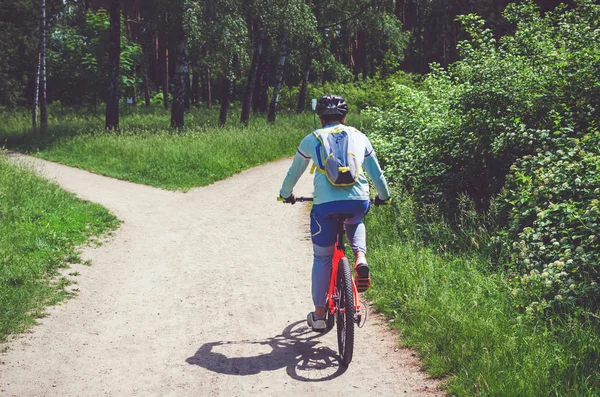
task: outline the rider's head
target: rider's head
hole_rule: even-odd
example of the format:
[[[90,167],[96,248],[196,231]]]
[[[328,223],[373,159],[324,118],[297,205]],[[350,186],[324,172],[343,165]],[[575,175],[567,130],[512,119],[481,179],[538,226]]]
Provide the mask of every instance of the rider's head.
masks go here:
[[[324,126],[331,124],[344,123],[348,112],[348,106],[344,98],[334,95],[326,95],[319,99],[316,108],[316,113],[320,116],[321,124]]]

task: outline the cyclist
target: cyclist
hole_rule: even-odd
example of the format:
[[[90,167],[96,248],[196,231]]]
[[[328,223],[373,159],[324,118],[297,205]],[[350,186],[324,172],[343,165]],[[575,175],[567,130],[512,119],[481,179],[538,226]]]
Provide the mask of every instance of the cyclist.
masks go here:
[[[323,128],[307,135],[301,142],[281,188],[279,200],[292,204],[296,203],[293,188],[312,160],[317,171],[314,177],[314,204],[310,215],[311,219],[310,228],[312,237],[314,258],[312,273],[312,295],[315,311],[308,314],[307,321],[314,331],[323,331],[326,327],[326,297],[329,285],[331,264],[337,232],[335,221],[329,218],[329,214],[354,214],[345,223],[347,238],[355,257],[356,284],[359,292],[365,291],[370,285],[369,268],[365,257],[366,249],[366,232],[362,219],[367,214],[370,205],[369,184],[363,172],[358,172],[356,181],[348,186],[338,186],[332,183],[323,170],[324,157],[329,155],[323,152],[323,147],[328,135],[343,132],[350,136],[348,152],[356,158],[359,170],[364,169],[372,180],[377,191],[376,204],[389,204],[391,198],[387,184],[370,141],[362,132],[345,124],[348,106],[342,97],[334,95],[326,95],[319,99],[316,108],[316,112],[320,119]]]

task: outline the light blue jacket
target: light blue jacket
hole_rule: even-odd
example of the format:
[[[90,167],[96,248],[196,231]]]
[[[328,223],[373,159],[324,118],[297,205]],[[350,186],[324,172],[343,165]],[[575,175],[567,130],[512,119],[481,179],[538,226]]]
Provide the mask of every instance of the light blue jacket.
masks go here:
[[[315,172],[314,179],[314,204],[320,204],[333,201],[350,200],[366,200],[370,199],[369,190],[369,184],[364,173],[361,173],[356,183],[351,186],[335,186],[330,183],[325,175],[319,172]],[[311,160],[316,164],[322,166],[323,162],[320,142],[312,132],[303,139],[294,157],[293,162],[284,180],[280,193],[281,197],[288,197],[293,193],[293,189],[297,182],[308,166]],[[341,126],[345,131],[352,130],[356,153],[365,155],[362,167],[371,179],[377,191],[378,197],[385,201],[391,196],[384,176],[376,157],[371,142],[362,132],[349,126]],[[327,134],[328,130],[340,125],[336,124],[325,126],[319,134]]]

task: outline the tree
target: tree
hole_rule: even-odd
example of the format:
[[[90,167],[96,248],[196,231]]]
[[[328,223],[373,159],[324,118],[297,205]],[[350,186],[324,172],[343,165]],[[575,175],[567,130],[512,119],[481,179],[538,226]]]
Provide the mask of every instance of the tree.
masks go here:
[[[119,125],[119,65],[121,52],[120,41],[120,9],[119,0],[111,0],[109,12],[110,16],[109,42],[108,63],[108,96],[106,108],[105,128],[109,130],[118,129]]]
[[[173,102],[171,112],[171,128],[183,129],[184,121],[185,104],[187,92],[187,83],[189,76],[188,54],[185,36],[183,7],[179,7],[174,17],[175,25],[175,38],[176,42],[175,65],[174,88]]]
[[[46,16],[46,0],[42,0],[41,5],[40,39],[39,71],[40,87],[39,97],[40,113],[40,126],[42,131],[46,131],[48,122],[47,115],[47,106],[46,65],[46,33],[47,29]],[[37,99],[37,92],[35,96]]]
[[[279,48],[277,67],[275,75],[275,82],[267,119],[268,123],[274,123],[276,119],[278,108],[279,95],[283,82],[284,69],[290,45],[297,47],[302,40],[307,38],[309,42],[317,30],[316,19],[309,6],[304,0],[280,0],[274,2],[268,17],[269,26],[271,32],[276,31]]]
[[[287,29],[283,26],[279,39],[279,57],[275,77],[275,84],[267,118],[268,123],[275,123],[276,117],[278,110],[278,103],[281,87],[283,83],[283,75],[285,63],[286,58],[288,54],[288,34]]]
[[[248,124],[249,117],[254,95],[259,68],[263,60],[263,53],[265,49],[267,41],[267,37],[264,25],[263,27],[257,15],[251,15],[247,18],[252,22],[249,27],[249,31],[256,31],[257,33],[254,46],[255,46],[249,71],[247,80],[246,89],[242,105],[241,117],[241,121],[244,125]],[[268,13],[272,0],[267,0],[264,10],[264,13]]]
[[[188,17],[186,23],[186,30],[190,33],[189,40],[192,52],[203,54],[202,62],[206,71],[212,70],[219,76],[220,86],[220,97],[221,105],[219,122],[222,126],[226,121],[232,87],[240,76],[241,70],[246,67],[248,56],[248,32],[246,22],[243,18],[243,3],[239,0],[221,0],[210,2],[202,2],[190,1]],[[205,86],[209,88],[210,76],[205,76]]]

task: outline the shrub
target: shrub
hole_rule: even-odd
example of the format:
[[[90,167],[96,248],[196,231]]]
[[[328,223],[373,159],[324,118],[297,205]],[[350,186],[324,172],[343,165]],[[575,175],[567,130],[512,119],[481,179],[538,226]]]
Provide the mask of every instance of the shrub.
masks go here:
[[[374,112],[375,124],[374,135],[385,147],[381,155],[389,173],[404,184],[420,201],[441,203],[450,209],[455,208],[458,195],[465,193],[477,200],[480,207],[501,190],[510,167],[516,160],[544,145],[544,138],[536,131],[552,129],[557,118],[568,121],[581,132],[600,119],[600,7],[587,0],[581,0],[575,9],[567,10],[561,7],[543,16],[532,2],[509,6],[505,12],[507,19],[517,24],[516,34],[497,40],[482,19],[472,14],[460,18],[472,39],[460,43],[462,60],[453,64],[445,71],[433,65],[434,72],[427,76],[421,92],[398,84],[394,87],[395,105],[389,109]]]
[[[559,138],[551,140],[556,149],[543,151],[522,158],[512,167],[506,186],[498,201],[508,214],[507,229],[501,235],[509,249],[507,261],[513,274],[514,294],[521,295],[527,311],[531,314],[551,308],[557,311],[577,311],[576,307],[596,311],[600,302],[600,239],[598,235],[600,228],[600,133],[595,131],[578,138]],[[560,136],[561,130],[554,133]]]
[[[358,113],[369,107],[376,107],[384,109],[388,109],[392,104],[394,100],[394,93],[388,88],[393,84],[403,84],[412,87],[418,86],[420,77],[402,72],[398,72],[385,78],[378,76],[371,78],[367,78],[353,82],[328,82],[324,84],[308,84],[306,110],[310,109],[308,101],[311,98],[319,98],[324,95],[329,94],[335,94],[343,97],[349,102],[350,113]],[[296,110],[300,87],[294,87],[284,86],[280,94],[279,103],[281,109]]]
[[[514,289],[529,313],[542,312],[547,308],[569,313],[598,310],[600,273],[598,269],[598,199],[600,175],[598,156],[598,121],[600,117],[600,6],[589,0],[579,0],[573,8],[560,7],[543,15],[532,1],[509,5],[505,11],[505,18],[516,25],[515,34],[496,39],[480,17],[469,15],[460,18],[471,39],[459,43],[462,59],[443,70],[435,65],[419,90],[400,84],[393,86],[394,104],[390,109],[375,109],[369,113],[374,121],[372,135],[388,175],[412,193],[421,209],[430,204],[441,209],[452,220],[459,212],[459,198],[464,195],[474,199],[478,210],[485,210],[499,193],[498,224],[506,228],[497,237],[503,254],[499,257],[518,284]]]

